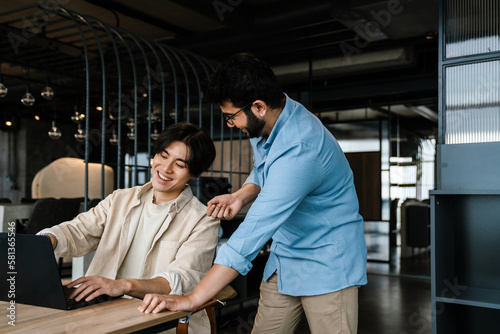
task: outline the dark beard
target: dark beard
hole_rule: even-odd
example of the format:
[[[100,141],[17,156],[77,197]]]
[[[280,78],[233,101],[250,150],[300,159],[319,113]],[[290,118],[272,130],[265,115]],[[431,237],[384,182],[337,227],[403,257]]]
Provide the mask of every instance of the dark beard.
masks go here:
[[[246,113],[247,119],[247,124],[246,129],[248,133],[248,137],[250,138],[261,137],[262,135],[262,131],[265,125],[265,121],[256,117],[250,109],[250,112]]]

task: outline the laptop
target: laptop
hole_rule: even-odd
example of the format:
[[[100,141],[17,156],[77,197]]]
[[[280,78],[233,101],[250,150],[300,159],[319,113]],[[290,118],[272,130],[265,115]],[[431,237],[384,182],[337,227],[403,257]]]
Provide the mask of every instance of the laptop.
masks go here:
[[[66,287],[62,285],[57,263],[49,237],[28,234],[0,233],[0,300],[5,301],[59,309],[64,310],[70,310],[122,297],[112,297],[105,295],[100,296],[89,302],[82,300],[78,302],[69,298],[72,289]]]

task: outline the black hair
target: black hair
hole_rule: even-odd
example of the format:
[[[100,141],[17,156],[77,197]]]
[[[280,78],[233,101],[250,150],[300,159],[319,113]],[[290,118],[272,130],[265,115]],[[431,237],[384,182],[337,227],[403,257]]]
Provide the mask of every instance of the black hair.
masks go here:
[[[283,92],[279,83],[274,73],[270,67],[260,59],[251,53],[240,53],[232,56],[222,63],[219,66],[211,78],[205,93],[205,98],[207,102],[214,103],[221,105],[226,101],[230,101],[234,106],[240,108],[256,100],[262,100],[271,108],[279,108],[282,104]]]
[[[187,166],[191,175],[197,177],[201,175],[201,173],[209,169],[215,158],[216,152],[213,142],[208,133],[203,129],[193,124],[185,122],[181,122],[169,126],[163,130],[156,142],[154,148],[154,153],[158,154],[162,152],[173,142],[178,141],[183,143],[187,146],[188,150]]]

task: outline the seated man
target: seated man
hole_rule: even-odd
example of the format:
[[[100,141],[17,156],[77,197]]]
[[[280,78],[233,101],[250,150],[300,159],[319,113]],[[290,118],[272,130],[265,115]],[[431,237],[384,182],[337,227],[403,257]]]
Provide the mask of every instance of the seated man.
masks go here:
[[[72,220],[38,232],[50,237],[56,257],[78,257],[96,251],[86,275],[70,283],[69,288],[77,286],[71,297],[77,300],[91,300],[102,294],[117,296],[124,294],[141,299],[147,293],[154,293],[183,295],[191,291],[211,267],[218,238],[220,220],[207,216],[207,208],[193,194],[187,182],[209,168],[215,157],[215,147],[209,135],[197,126],[187,123],[179,123],[166,128],[156,142],[152,164],[152,181],[142,186],[116,190],[93,208]],[[205,312],[199,312],[190,319],[190,328],[196,333],[209,331],[208,317]]]

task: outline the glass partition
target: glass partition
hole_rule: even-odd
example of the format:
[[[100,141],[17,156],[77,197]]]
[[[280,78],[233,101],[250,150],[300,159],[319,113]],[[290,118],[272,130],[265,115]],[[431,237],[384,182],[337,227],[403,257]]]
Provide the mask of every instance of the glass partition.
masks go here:
[[[500,41],[499,37],[500,25],[498,18],[500,15],[500,3],[497,1],[485,0],[447,0],[446,5],[445,28],[445,58],[451,58],[488,53],[500,51]]]

